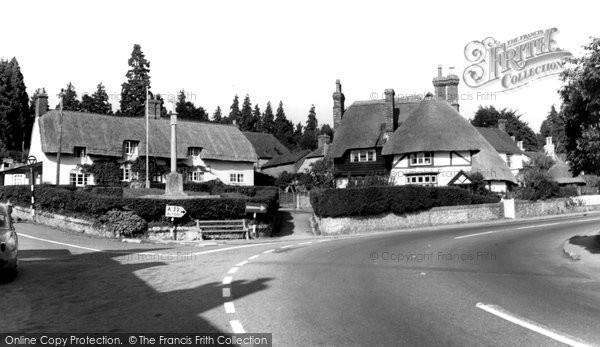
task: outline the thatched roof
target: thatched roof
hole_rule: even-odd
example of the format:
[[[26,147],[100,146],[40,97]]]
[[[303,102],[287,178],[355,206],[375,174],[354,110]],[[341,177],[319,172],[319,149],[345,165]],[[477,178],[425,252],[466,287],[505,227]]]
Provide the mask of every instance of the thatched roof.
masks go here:
[[[423,101],[398,128],[384,146],[382,155],[390,155],[431,151],[473,151],[472,172],[481,172],[486,180],[510,181],[516,184],[516,179],[506,164],[488,141],[464,118],[446,101],[432,99]]]
[[[262,166],[262,169],[266,169],[266,168],[292,164],[296,163],[300,160],[304,159],[311,151],[309,150],[303,150],[298,152],[290,153],[276,157],[270,160]]]
[[[512,139],[508,133],[497,128],[475,127],[485,139],[493,146],[496,151],[500,153],[515,154],[524,154],[517,145]]]
[[[313,151],[309,153],[306,157],[307,159],[314,158],[325,157],[326,153],[326,148],[331,146],[330,144],[326,144],[319,147]]]
[[[559,159],[547,172],[552,179],[560,184],[572,184],[585,185],[586,183],[584,178],[580,176],[573,177],[572,173],[569,166],[563,161]]]
[[[243,133],[253,146],[258,157],[262,159],[270,159],[277,156],[290,153],[289,149],[283,145],[280,141],[271,134],[264,133],[248,132],[243,132]]]
[[[123,145],[126,140],[139,141],[138,154],[142,156],[146,156],[146,132],[145,127],[146,121],[144,117],[121,117],[69,111],[63,111],[63,137],[61,149],[61,153],[73,153],[75,145],[86,147],[87,154],[118,157],[123,156]],[[177,131],[177,158],[182,159],[187,158],[188,147],[202,147],[200,158],[233,161],[256,162],[257,158],[251,143],[238,128],[232,125],[226,125],[213,123],[178,120]],[[170,158],[170,119],[149,119],[149,152],[150,156]],[[42,151],[46,153],[54,153],[58,152],[59,132],[59,111],[52,110],[39,118],[42,147]]]
[[[337,158],[342,157],[346,151],[353,149],[383,147],[383,135],[385,131],[386,115],[386,107],[385,100],[373,100],[371,101],[359,101],[355,102],[349,107],[344,112],[341,125],[335,132],[334,139],[330,151],[332,157]],[[413,109],[418,106],[418,102],[401,99],[396,99],[395,104],[395,112],[398,116],[398,123],[399,125],[407,119]]]

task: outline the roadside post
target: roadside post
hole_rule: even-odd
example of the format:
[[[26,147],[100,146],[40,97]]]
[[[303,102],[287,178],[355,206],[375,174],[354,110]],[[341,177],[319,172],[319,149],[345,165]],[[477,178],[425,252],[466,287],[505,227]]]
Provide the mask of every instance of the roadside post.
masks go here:
[[[256,219],[257,213],[261,213],[263,214],[267,212],[267,208],[266,204],[262,203],[255,203],[249,202],[247,203],[246,204],[246,213],[253,213],[253,228],[252,232],[253,238],[257,238],[258,236],[256,230]],[[249,239],[248,235],[246,238]]]
[[[186,213],[187,212],[182,206],[170,205],[166,205],[165,211],[165,215],[166,217],[171,219],[171,226],[170,237],[174,240],[176,240],[176,227],[174,223],[174,219],[183,217]]]
[[[35,193],[34,189],[35,181],[33,170],[33,166],[37,163],[37,160],[35,156],[31,155],[27,158],[27,162],[29,166],[30,170],[30,174],[31,196],[31,203],[30,207],[32,219],[33,223],[34,222],[36,221],[35,206]]]

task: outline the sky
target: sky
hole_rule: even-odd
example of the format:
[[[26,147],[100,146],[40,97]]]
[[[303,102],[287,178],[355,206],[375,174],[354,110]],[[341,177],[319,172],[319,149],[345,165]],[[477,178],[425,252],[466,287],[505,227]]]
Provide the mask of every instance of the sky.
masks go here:
[[[557,92],[562,83],[556,75],[508,92],[488,88],[472,89],[462,81],[463,70],[470,64],[465,57],[465,47],[469,42],[490,37],[502,42],[536,31],[556,27],[559,31],[555,36],[556,45],[576,56],[583,55],[582,46],[590,42],[590,37],[600,35],[600,4],[596,1],[574,1],[551,4],[509,0],[496,3],[477,1],[402,2],[396,1],[255,1],[53,1],[11,1],[0,4],[3,14],[0,24],[0,57],[18,59],[30,96],[37,88],[46,87],[52,107],[58,103],[57,93],[69,82],[73,83],[80,97],[85,92],[93,93],[98,83],[105,84],[115,111],[134,43],[139,43],[150,63],[152,90],[172,100],[181,89],[185,90],[189,100],[213,113],[219,105],[227,115],[235,93],[242,98],[246,95],[263,110],[268,100],[275,106],[282,100],[289,120],[305,123],[309,109],[314,103],[320,124],[332,124],[332,97],[336,79],[341,79],[347,107],[355,101],[379,98],[386,88],[393,88],[397,94],[423,94],[433,90],[432,81],[441,63],[445,73],[450,65],[461,78],[458,91],[465,98],[460,103],[461,115],[470,119],[480,104],[517,110],[537,133],[552,104],[561,105]]]

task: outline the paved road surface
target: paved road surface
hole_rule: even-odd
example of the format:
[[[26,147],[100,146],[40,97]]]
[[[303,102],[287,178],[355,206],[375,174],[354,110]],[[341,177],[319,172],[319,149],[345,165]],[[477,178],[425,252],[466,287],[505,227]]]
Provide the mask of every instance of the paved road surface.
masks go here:
[[[26,224],[17,225],[21,238],[21,271],[16,281],[0,284],[0,331],[16,332],[273,332],[274,345],[508,345],[555,345],[600,342],[600,272],[564,258],[561,243],[572,235],[598,229],[600,215],[589,215],[487,226],[463,226],[406,233],[384,233],[359,237],[277,241],[270,243],[226,245],[202,248],[128,244],[73,235]]]

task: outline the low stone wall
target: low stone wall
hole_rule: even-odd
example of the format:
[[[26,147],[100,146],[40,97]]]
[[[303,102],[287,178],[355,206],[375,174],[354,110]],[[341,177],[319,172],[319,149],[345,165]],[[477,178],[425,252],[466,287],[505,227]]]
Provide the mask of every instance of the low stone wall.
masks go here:
[[[516,218],[525,218],[550,215],[579,212],[584,212],[596,210],[600,210],[600,200],[593,199],[580,199],[583,197],[576,197],[572,198],[566,198],[535,202],[523,201],[515,201]]]
[[[45,225],[59,229],[99,236],[113,238],[113,234],[100,229],[93,228],[93,222],[87,220],[69,217],[57,214],[36,211],[36,222]],[[31,209],[18,206],[13,206],[12,218],[17,221],[19,220],[32,221]]]
[[[324,235],[333,234],[352,234],[356,233],[430,226],[453,224],[468,222],[477,222],[495,220],[504,218],[503,213],[503,206],[501,202],[494,204],[488,204],[457,206],[436,207],[420,213],[410,214],[400,216],[392,213],[380,216],[360,217],[326,218],[315,217],[319,232]]]

